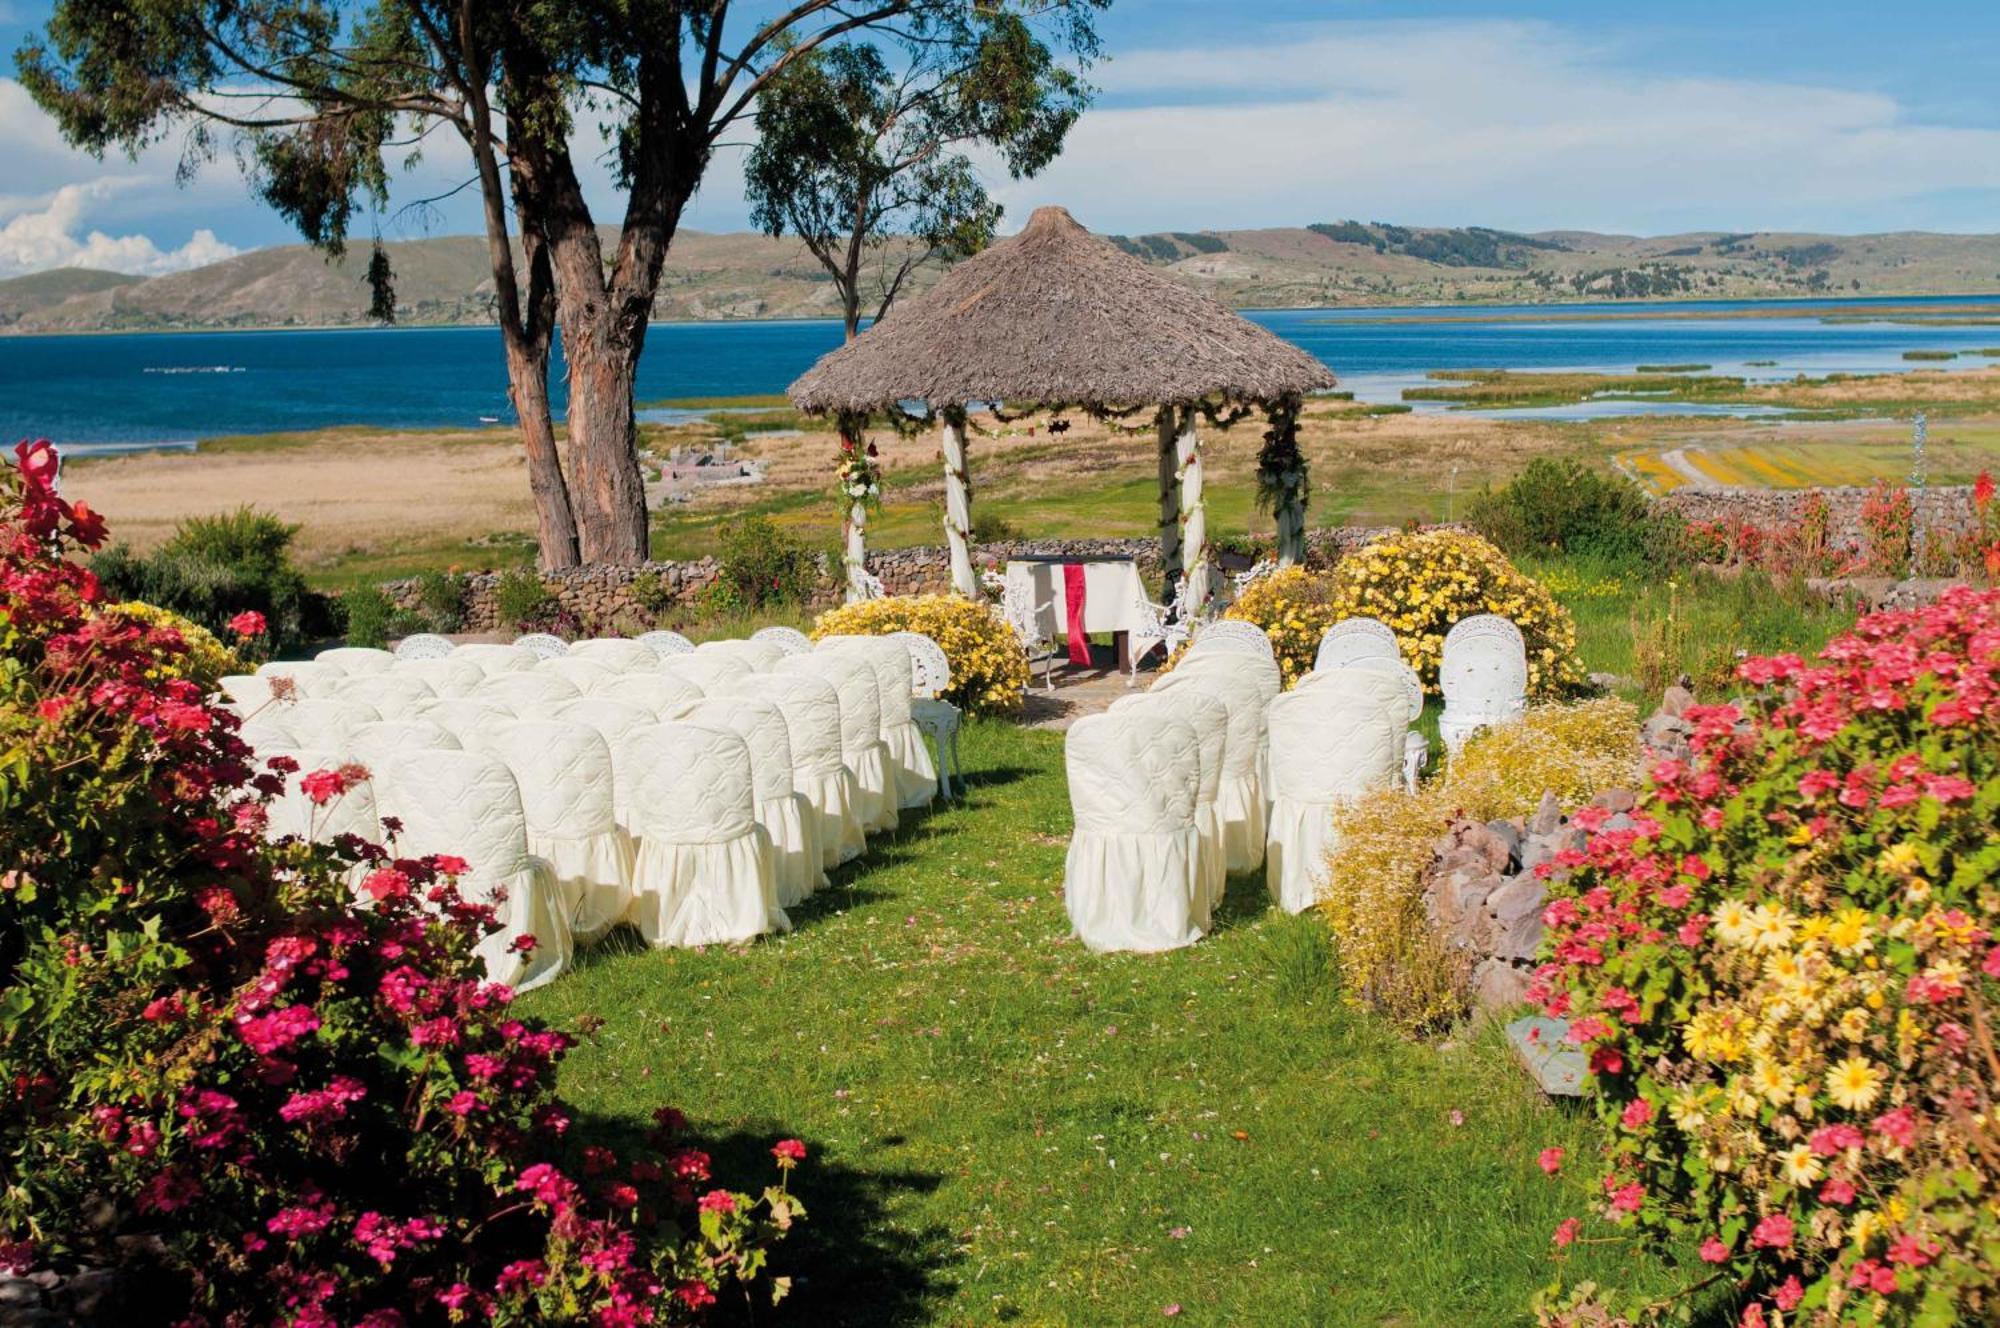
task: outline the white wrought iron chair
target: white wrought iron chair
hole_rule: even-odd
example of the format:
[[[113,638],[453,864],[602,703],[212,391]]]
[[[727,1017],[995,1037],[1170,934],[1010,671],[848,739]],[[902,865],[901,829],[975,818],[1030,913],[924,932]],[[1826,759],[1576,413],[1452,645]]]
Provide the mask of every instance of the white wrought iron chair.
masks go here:
[[[851,597],[856,602],[880,599],[887,597],[886,587],[881,578],[863,568],[850,569]]]
[[[748,640],[770,644],[788,656],[810,653],[813,648],[812,640],[804,633],[794,628],[783,626],[769,626],[752,633]]]
[[[1128,652],[1130,664],[1127,687],[1135,686],[1139,661],[1156,642],[1164,646],[1167,657],[1171,658],[1191,637],[1194,626],[1185,611],[1186,580],[1182,577],[1176,580],[1173,594],[1165,605],[1153,603],[1141,589],[1135,602],[1134,613],[1138,626],[1132,630]]]
[[[1438,726],[1448,753],[1455,757],[1473,732],[1515,719],[1525,713],[1528,672],[1524,641],[1516,625],[1496,615],[1482,614],[1462,620],[1445,635],[1440,671],[1440,688],[1446,704]]]
[[[915,631],[898,631],[890,634],[909,650],[912,668],[911,719],[931,742],[935,751],[939,793],[948,800],[954,796],[953,783],[955,776],[962,787],[958,754],[958,736],[962,717],[959,708],[941,697],[951,686],[952,675],[949,657],[931,637]]]
[[[1347,667],[1367,658],[1402,659],[1400,645],[1392,629],[1374,617],[1358,616],[1344,619],[1330,626],[1322,637],[1316,653],[1314,668],[1318,670]]]
[[[394,655],[401,659],[417,659],[440,658],[452,653],[455,647],[449,639],[433,633],[416,633],[402,639],[393,650]]]
[[[1041,626],[1042,615],[1053,608],[1053,600],[1034,603],[1032,584],[1026,579],[1012,579],[990,572],[982,574],[988,590],[997,590],[1001,597],[1000,612],[1002,619],[1012,628],[1029,664],[1031,682],[1035,664],[1042,664],[1045,690],[1054,692],[1053,669],[1058,652],[1053,637],[1043,633]]]
[[[682,634],[666,630],[657,630],[644,633],[635,640],[650,648],[661,656],[692,653],[695,649],[694,643]]]
[[[543,659],[560,657],[568,652],[568,644],[561,638],[549,633],[531,633],[518,637],[513,644],[529,651]]]

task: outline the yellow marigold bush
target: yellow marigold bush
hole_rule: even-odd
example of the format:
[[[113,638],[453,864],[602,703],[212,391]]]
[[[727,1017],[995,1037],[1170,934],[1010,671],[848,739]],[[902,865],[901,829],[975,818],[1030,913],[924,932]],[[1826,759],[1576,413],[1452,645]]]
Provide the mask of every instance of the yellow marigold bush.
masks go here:
[[[155,649],[149,652],[161,663],[148,675],[155,678],[182,677],[212,690],[222,676],[245,671],[245,665],[207,629],[176,613],[136,599],[111,605],[102,612],[133,620],[150,628],[168,628],[179,633],[186,650]]]
[[[1637,710],[1626,701],[1608,700],[1535,706],[1518,722],[1476,734],[1449,769],[1447,778],[1430,781],[1413,796],[1399,790],[1378,791],[1334,812],[1339,847],[1329,857],[1329,878],[1321,908],[1336,937],[1343,996],[1351,1004],[1377,1009],[1408,1033],[1423,1034],[1449,1024],[1465,1009],[1466,959],[1444,946],[1425,920],[1423,901],[1424,878],[1437,842],[1457,814],[1481,821],[1530,815],[1547,791],[1566,807],[1578,806],[1606,789],[1638,782],[1640,753]]]
[[[952,668],[952,684],[943,697],[970,713],[989,713],[1017,709],[1030,678],[1027,660],[1012,629],[987,606],[955,595],[892,596],[841,606],[818,616],[811,631],[814,639],[836,634],[883,635],[902,630],[919,631],[943,648]]]

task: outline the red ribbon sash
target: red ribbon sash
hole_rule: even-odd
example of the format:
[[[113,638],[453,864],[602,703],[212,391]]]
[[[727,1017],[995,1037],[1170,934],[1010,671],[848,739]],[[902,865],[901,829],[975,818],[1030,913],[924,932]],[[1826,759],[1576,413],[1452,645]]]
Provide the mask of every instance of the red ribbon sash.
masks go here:
[[[1089,639],[1084,629],[1084,616],[1086,596],[1085,568],[1082,564],[1063,564],[1067,622],[1067,638],[1070,661],[1075,666],[1089,669],[1092,665]]]

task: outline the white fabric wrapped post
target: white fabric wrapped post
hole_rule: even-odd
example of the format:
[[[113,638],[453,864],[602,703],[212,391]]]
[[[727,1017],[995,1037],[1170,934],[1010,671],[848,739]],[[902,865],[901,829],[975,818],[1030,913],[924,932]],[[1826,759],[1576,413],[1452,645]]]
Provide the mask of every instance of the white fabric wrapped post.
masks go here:
[[[580,694],[590,694],[620,675],[617,671],[584,656],[565,655],[539,661],[533,672],[536,676],[557,678],[569,683]]]
[[[1170,694],[1153,691],[1119,698],[1109,709],[1114,716],[1150,715],[1167,717],[1186,725],[1195,734],[1198,777],[1194,822],[1200,841],[1198,860],[1200,890],[1195,899],[1195,922],[1205,931],[1226,890],[1227,850],[1219,804],[1221,777],[1228,760],[1229,718],[1225,705],[1214,697],[1191,687]]]
[[[1406,690],[1396,677],[1375,671],[1350,669],[1330,672],[1272,702],[1269,711],[1272,810],[1267,840],[1266,879],[1272,897],[1286,912],[1299,913],[1317,903],[1325,882],[1327,857],[1337,846],[1331,819],[1336,808],[1368,792],[1393,785],[1400,773],[1406,732],[1411,718]]]
[[[724,697],[685,704],[674,717],[676,721],[735,732],[747,745],[752,759],[753,815],[771,841],[777,896],[780,907],[790,907],[806,899],[823,880],[822,853],[818,838],[818,819],[807,800],[794,789],[794,765],[787,722],[777,702],[749,697]]]
[[[627,744],[631,734],[659,722],[652,710],[630,702],[601,696],[593,696],[574,700],[556,708],[550,717],[562,722],[582,724],[596,731],[607,745],[613,768],[613,816],[618,825],[636,846],[639,835],[636,810],[637,784],[647,754],[630,749]]]
[[[1444,640],[1439,680],[1445,704],[1439,723],[1440,735],[1450,756],[1456,757],[1467,740],[1480,729],[1508,722],[1525,714],[1528,671],[1524,642],[1517,625],[1497,615],[1481,614],[1463,620],[1452,627]]]
[[[482,747],[505,763],[521,788],[529,851],[551,865],[573,941],[588,945],[600,940],[624,917],[631,904],[636,848],[614,816],[614,777],[611,750],[599,731],[582,723],[553,720],[522,720],[500,725],[482,736]]]
[[[899,811],[929,806],[935,795],[937,772],[921,732],[913,721],[911,705],[914,688],[914,672],[908,647],[888,636],[839,635],[821,639],[820,648],[851,651],[867,659],[875,670],[881,702],[881,734],[895,779]]]
[[[464,859],[469,868],[457,885],[464,899],[493,904],[500,926],[476,946],[490,979],[524,991],[548,983],[569,966],[573,945],[551,867],[528,851],[526,821],[518,784],[505,764],[483,752],[418,751],[392,755],[376,773],[378,799],[383,813],[397,817],[404,827],[396,848],[403,856],[452,855]]]
[[[333,665],[348,675],[356,675],[386,672],[394,665],[396,658],[391,652],[375,648],[344,646],[320,651],[315,656],[315,661]]]
[[[539,657],[533,652],[518,645],[491,643],[475,643],[460,646],[453,650],[448,658],[474,664],[487,676],[510,672],[524,672],[536,667]]]
[[[789,930],[790,923],[777,901],[769,837],[755,820],[751,756],[745,743],[735,733],[688,724],[661,724],[637,730],[625,744],[639,762],[636,807],[641,837],[630,917],[649,944],[664,948],[740,943],[772,930]]]
[[[681,708],[704,699],[704,691],[690,680],[656,670],[650,672],[622,674],[606,682],[592,694],[641,706],[653,713],[657,720],[669,720]]]
[[[461,697],[471,694],[486,678],[485,672],[472,662],[446,656],[441,658],[397,659],[392,676],[413,678],[423,682],[439,697]]]
[[[640,642],[624,638],[592,638],[571,643],[566,651],[567,657],[586,659],[617,673],[657,669],[660,658],[659,654]]]
[[[854,774],[856,793],[854,812],[868,833],[893,831],[899,822],[897,801],[886,748],[880,737],[880,691],[874,668],[862,658],[837,652],[816,650],[812,655],[786,658],[777,671],[819,677],[833,684],[840,698],[842,760]]]
[[[1263,782],[1266,701],[1253,689],[1219,671],[1177,670],[1153,684],[1150,694],[1173,695],[1193,688],[1221,702],[1227,714],[1228,735],[1218,780],[1216,811],[1221,824],[1227,872],[1233,873],[1254,870],[1263,864],[1267,824],[1267,800]]]
[[[486,701],[501,705],[524,717],[548,712],[585,694],[584,690],[565,677],[537,669],[532,671],[503,673],[489,677],[472,693],[472,699]]]
[[[817,885],[826,885],[825,873],[865,852],[865,829],[855,808],[860,794],[852,772],[842,760],[842,726],[839,696],[833,684],[822,678],[794,672],[750,674],[734,683],[725,695],[768,699],[778,706],[785,720],[794,764],[794,788],[812,810],[822,869]]]
[[[1076,936],[1092,951],[1161,951],[1193,944],[1205,931],[1200,836],[1194,822],[1199,780],[1198,741],[1192,728],[1156,707],[1139,714],[1085,716],[1071,727],[1065,740],[1065,762],[1075,824],[1066,858],[1064,889],[1065,906]]]

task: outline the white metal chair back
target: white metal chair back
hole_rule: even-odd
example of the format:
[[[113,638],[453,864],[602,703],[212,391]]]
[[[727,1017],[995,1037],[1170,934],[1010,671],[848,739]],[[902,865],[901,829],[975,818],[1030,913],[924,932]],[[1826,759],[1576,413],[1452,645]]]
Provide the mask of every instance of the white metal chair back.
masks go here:
[[[1316,652],[1314,667],[1315,671],[1346,667],[1360,660],[1373,658],[1401,661],[1402,657],[1399,643],[1392,629],[1373,617],[1360,616],[1344,619],[1332,625],[1323,635]]]
[[[454,653],[454,644],[448,639],[440,635],[429,633],[416,633],[402,639],[395,647],[393,653],[399,659],[407,660],[441,658]]]
[[[539,659],[560,657],[568,652],[570,646],[561,638],[549,633],[530,633],[518,637],[513,644],[517,647],[528,651]]]
[[[1445,637],[1440,672],[1440,687],[1448,710],[1456,719],[1495,722],[1519,715],[1525,707],[1528,673],[1524,641],[1516,625],[1496,615],[1476,615],[1455,625]]]
[[[754,632],[749,639],[754,642],[763,642],[774,646],[786,655],[810,653],[813,644],[806,634],[794,628],[782,626],[769,626]]]
[[[1217,619],[1201,625],[1194,635],[1194,648],[1219,647],[1259,651],[1267,657],[1275,659],[1275,653],[1266,633],[1252,622],[1229,619]]]
[[[952,672],[949,657],[938,643],[927,635],[915,631],[903,630],[890,634],[890,638],[901,642],[910,656],[912,672],[912,695],[919,698],[936,699],[951,688]]]
[[[1032,680],[1034,664],[1042,664],[1045,690],[1054,691],[1053,668],[1058,651],[1052,636],[1041,627],[1042,614],[1053,607],[1053,599],[1036,603],[1032,578],[988,573],[982,577],[986,587],[999,593],[998,615],[1011,628],[1028,662]]]
[[[664,656],[691,653],[695,650],[694,643],[682,634],[667,630],[655,630],[644,633],[636,639],[639,643],[652,649],[659,655]]]

